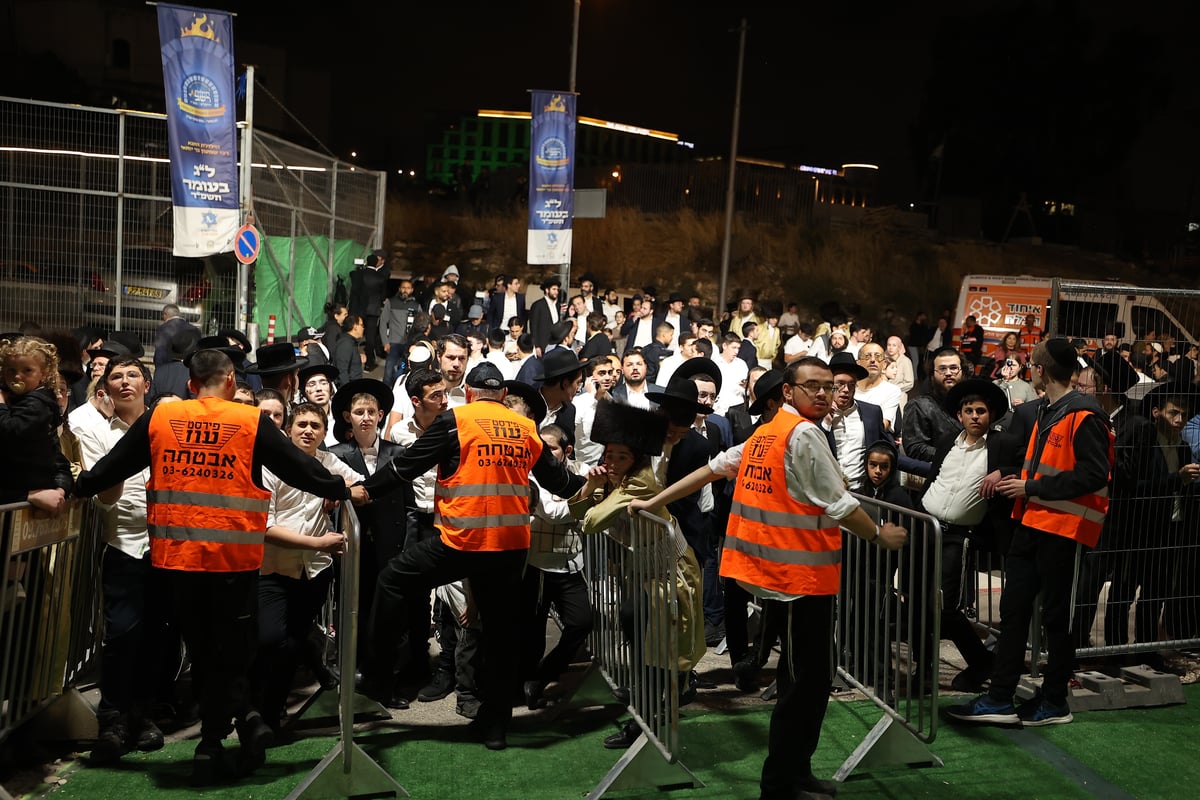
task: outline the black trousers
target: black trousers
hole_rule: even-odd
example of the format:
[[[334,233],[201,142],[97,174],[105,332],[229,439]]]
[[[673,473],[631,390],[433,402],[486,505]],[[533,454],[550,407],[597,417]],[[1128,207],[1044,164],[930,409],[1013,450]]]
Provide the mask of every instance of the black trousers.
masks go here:
[[[1045,631],[1048,660],[1044,675],[1042,693],[1047,700],[1058,705],[1066,703],[1069,682],[1074,660],[1074,646],[1069,629],[1071,618],[1070,598],[1073,586],[1076,551],[1079,545],[1071,539],[1020,525],[1015,532],[1006,562],[1006,580],[1000,606],[1001,617],[1000,634],[989,694],[996,701],[1011,702],[1020,677],[1025,671],[1026,644],[1035,603],[1040,592],[1042,599],[1042,623]]]
[[[148,713],[155,701],[171,701],[179,663],[178,632],[168,625],[167,609],[160,599],[163,593],[160,575],[151,567],[148,554],[141,558],[135,558],[112,546],[106,546],[102,556],[103,605],[105,625],[101,664],[99,716],[103,719],[115,714]]]
[[[191,658],[193,681],[200,709],[202,742],[220,741],[233,729],[233,718],[244,719],[252,709],[250,698],[250,674],[257,646],[258,571],[223,573],[188,572],[155,568],[169,592],[169,604]]]
[[[482,641],[483,661],[480,672],[481,718],[506,726],[512,712],[512,694],[517,682],[519,648],[515,646],[520,605],[520,583],[527,550],[491,551],[462,551],[453,549],[435,537],[408,548],[386,565],[379,573],[370,633],[371,655],[363,675],[371,682],[387,682],[403,634],[415,625],[414,614],[433,588],[456,580],[469,579],[483,629]]]
[[[328,595],[328,590],[333,578],[333,568],[327,568],[313,577],[294,578],[277,574],[261,575],[258,584],[258,650],[253,672],[253,699],[268,723],[274,726],[283,713],[297,666],[314,655],[308,635]]]
[[[366,359],[366,365],[373,368],[378,358],[385,358],[386,354],[382,350],[379,334],[379,315],[369,316],[363,315]]]
[[[811,775],[811,759],[817,747],[832,685],[834,666],[833,618],[836,596],[802,596],[791,601],[765,600],[764,607],[766,615],[783,622],[777,701],[770,721],[768,753],[763,766],[760,786],[762,799],[793,798],[800,789],[800,782]]]
[[[547,683],[554,681],[567,669],[579,648],[586,640],[593,627],[593,612],[586,581],[582,573],[549,572],[529,566],[525,572],[522,589],[522,659],[520,668],[521,678],[528,680],[537,680]],[[555,607],[563,627],[558,643],[550,652],[545,654],[547,621],[551,604]]]

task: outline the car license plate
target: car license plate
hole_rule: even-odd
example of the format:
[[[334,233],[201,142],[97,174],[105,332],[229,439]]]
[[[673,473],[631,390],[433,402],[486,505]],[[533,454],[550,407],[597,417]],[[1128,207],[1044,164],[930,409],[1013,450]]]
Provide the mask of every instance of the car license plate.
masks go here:
[[[158,300],[164,299],[170,294],[170,290],[166,289],[133,285],[124,285],[124,295],[128,297]]]

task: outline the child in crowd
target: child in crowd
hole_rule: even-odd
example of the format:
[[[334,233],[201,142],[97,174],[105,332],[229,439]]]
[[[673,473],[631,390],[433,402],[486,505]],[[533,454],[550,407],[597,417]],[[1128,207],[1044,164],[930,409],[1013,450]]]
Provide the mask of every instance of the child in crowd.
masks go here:
[[[62,419],[62,411],[57,397],[59,384],[57,348],[40,338],[24,337],[0,340],[0,448],[7,454],[0,467],[0,503],[27,501],[36,508],[54,514],[61,512],[73,484],[70,468],[60,449],[57,429]]]

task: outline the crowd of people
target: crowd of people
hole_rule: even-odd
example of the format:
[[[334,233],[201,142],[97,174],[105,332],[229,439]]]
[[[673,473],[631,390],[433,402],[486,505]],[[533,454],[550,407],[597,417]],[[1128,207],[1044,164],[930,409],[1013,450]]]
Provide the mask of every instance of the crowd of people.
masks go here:
[[[1184,550],[1200,509],[1196,347],[1105,337],[1092,352],[1084,340],[1046,339],[1031,320],[990,349],[975,319],[964,320],[956,343],[950,318],[916,314],[906,332],[889,308],[873,324],[835,308],[815,320],[744,297],[717,316],[699,298],[645,288],[624,303],[585,273],[572,297],[551,277],[527,309],[521,277],[499,274],[488,291],[470,292],[452,265],[431,281],[405,280],[386,298],[386,254],[376,252],[353,277],[348,303],[330,302],[325,325],[255,349],[239,330],[205,338],[168,306],[150,370],[137,338],[81,328],[68,335],[17,332],[0,336],[0,435],[10,447],[3,490],[47,514],[60,513],[70,496],[91,497],[104,514],[103,596],[105,620],[96,764],[163,746],[157,710],[177,700],[178,639],[186,641],[202,727],[193,772],[200,785],[250,774],[285,730],[288,696],[299,669],[326,688],[338,685],[310,637],[347,542],[331,507],[353,499],[363,524],[361,673],[357,689],[393,710],[449,697],[490,749],[503,749],[514,702],[537,708],[555,700],[557,681],[578,654],[593,624],[581,537],[621,533],[630,513],[646,508],[671,521],[678,556],[681,703],[696,695],[695,665],[708,647],[725,641],[737,691],[755,691],[776,638],[783,644],[761,797],[831,797],[836,787],[812,774],[811,763],[831,685],[843,529],[891,551],[906,546],[907,531],[870,515],[860,496],[926,512],[942,526],[941,629],[967,663],[951,688],[979,696],[950,713],[962,720],[1040,725],[1071,721],[1067,696],[1076,646],[1187,639],[1200,635],[1194,551]],[[1007,574],[999,642],[989,650],[968,617],[967,564],[976,551],[1004,556]],[[1050,658],[1040,696],[1016,709],[1012,697],[1025,660],[1025,634],[1039,596]],[[752,641],[745,614],[753,600],[773,622]],[[1110,585],[1102,640],[1090,640],[1097,597]],[[551,608],[562,626],[557,646],[545,653],[545,628]],[[603,743],[628,748],[640,732],[630,723]],[[241,745],[227,758],[222,741],[236,726]],[[1150,547],[1176,556],[1131,558],[1129,552]]]

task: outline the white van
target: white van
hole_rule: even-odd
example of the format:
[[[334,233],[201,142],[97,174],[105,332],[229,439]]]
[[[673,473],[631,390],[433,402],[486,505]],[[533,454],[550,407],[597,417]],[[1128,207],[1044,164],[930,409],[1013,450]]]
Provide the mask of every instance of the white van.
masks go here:
[[[1097,348],[1106,333],[1115,332],[1119,341],[1132,343],[1143,339],[1152,331],[1159,340],[1171,337],[1178,341],[1196,342],[1194,335],[1160,302],[1131,284],[1115,282],[1087,282],[1093,289],[1064,291],[1058,299],[1052,298],[1052,279],[1027,276],[969,275],[963,278],[952,326],[955,346],[959,345],[963,321],[972,314],[985,332],[984,357],[990,357],[1006,333],[1019,331],[1027,314],[1033,314],[1035,326],[1043,330],[1053,329],[1057,335],[1088,340],[1089,349]]]

